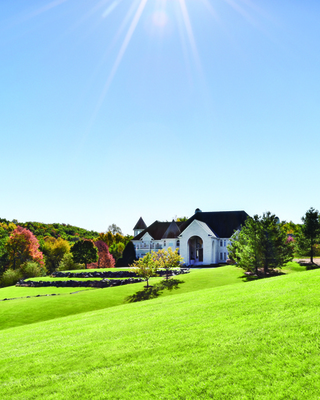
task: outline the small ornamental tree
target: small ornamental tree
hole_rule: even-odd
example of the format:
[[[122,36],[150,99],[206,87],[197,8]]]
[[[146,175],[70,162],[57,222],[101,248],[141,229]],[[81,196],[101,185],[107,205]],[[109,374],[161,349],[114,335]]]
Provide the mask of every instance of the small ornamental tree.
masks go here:
[[[98,240],[94,242],[94,244],[98,250],[98,260],[97,267],[100,268],[114,268],[115,264],[115,261],[113,257],[110,253],[107,244],[101,240]]]
[[[147,290],[149,287],[148,282],[151,277],[157,276],[157,273],[158,265],[154,260],[153,254],[149,253],[147,253],[144,257],[139,259],[133,263],[131,268],[130,269],[131,272],[134,272],[139,276],[147,280]]]
[[[177,249],[173,251],[170,246],[167,251],[163,249],[158,251],[159,252],[152,252],[153,259],[156,264],[158,265],[158,269],[162,268],[165,269],[166,273],[166,280],[168,280],[170,271],[181,266],[183,259],[178,253],[179,249]]]
[[[13,269],[17,269],[23,264],[28,261],[34,261],[40,264],[41,267],[44,267],[44,261],[42,252],[39,249],[39,243],[37,239],[30,230],[18,226],[12,233],[9,238],[5,245],[6,250],[8,254],[9,266]]]
[[[77,263],[85,264],[85,268],[87,269],[87,264],[98,261],[98,251],[96,247],[94,245],[92,241],[88,240],[79,240],[72,246],[71,251],[74,261]]]

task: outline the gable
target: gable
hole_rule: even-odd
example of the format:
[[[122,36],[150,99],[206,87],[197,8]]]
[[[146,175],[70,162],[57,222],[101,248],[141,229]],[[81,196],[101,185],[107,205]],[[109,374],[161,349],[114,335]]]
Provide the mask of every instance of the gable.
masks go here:
[[[189,232],[192,232],[192,235],[196,235],[201,237],[205,237],[210,236],[216,237],[216,236],[208,226],[207,224],[201,221],[195,220],[194,219],[182,233],[181,236],[188,235]]]
[[[155,240],[161,240],[171,224],[170,222],[162,222],[156,221],[152,224],[146,229],[133,238],[133,240],[139,240],[147,233]],[[180,229],[180,226],[184,223],[182,222],[176,222],[177,225]]]
[[[149,241],[153,239],[155,239],[147,232],[142,236],[141,240],[144,241]]]
[[[180,228],[182,234],[194,220],[205,223],[208,227],[217,237],[224,238],[228,238],[232,236],[235,230],[240,229],[242,225],[244,225],[246,218],[247,220],[248,214],[244,211],[224,211],[220,212],[198,212],[186,221],[183,224]]]

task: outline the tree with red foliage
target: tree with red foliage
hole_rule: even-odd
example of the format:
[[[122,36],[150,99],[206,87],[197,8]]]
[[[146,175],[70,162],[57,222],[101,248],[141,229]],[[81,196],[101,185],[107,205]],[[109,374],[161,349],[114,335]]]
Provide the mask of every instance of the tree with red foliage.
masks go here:
[[[10,236],[6,244],[6,250],[9,256],[9,266],[14,269],[18,268],[23,264],[28,261],[34,261],[40,264],[42,268],[44,265],[43,255],[39,248],[39,243],[37,239],[30,230],[27,229],[17,225],[17,227]]]
[[[94,242],[94,244],[98,250],[98,254],[99,258],[97,263],[93,263],[88,266],[88,268],[113,268],[115,265],[115,261],[113,257],[110,253],[107,245],[104,241],[100,240],[98,240]]]

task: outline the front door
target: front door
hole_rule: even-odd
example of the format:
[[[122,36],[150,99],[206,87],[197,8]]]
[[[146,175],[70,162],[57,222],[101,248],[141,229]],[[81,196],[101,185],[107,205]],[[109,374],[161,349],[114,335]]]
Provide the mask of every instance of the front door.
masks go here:
[[[199,250],[199,262],[203,262],[203,248],[202,248],[200,249]]]

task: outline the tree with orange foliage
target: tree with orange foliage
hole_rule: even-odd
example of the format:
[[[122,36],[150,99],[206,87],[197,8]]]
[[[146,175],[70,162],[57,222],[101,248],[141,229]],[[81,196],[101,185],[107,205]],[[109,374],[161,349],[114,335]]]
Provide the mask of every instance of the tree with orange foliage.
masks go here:
[[[39,243],[37,239],[30,230],[17,225],[17,228],[13,231],[5,245],[6,250],[8,254],[9,262],[9,266],[14,269],[18,268],[23,264],[28,261],[34,261],[38,263],[42,267],[44,267],[44,263],[43,254],[39,249]]]

